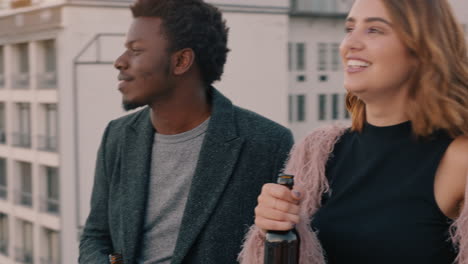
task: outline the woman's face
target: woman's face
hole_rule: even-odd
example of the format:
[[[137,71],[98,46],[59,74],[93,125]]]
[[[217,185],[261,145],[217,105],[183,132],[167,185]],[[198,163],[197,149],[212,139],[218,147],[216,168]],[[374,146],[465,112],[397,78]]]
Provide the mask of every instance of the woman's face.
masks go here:
[[[350,12],[346,22],[346,35],[340,47],[340,50],[345,70],[344,85],[347,91],[356,95],[366,102],[377,99],[385,99],[394,97],[399,94],[406,92],[408,80],[415,64],[415,60],[411,56],[401,40],[396,33],[392,21],[385,8],[381,0],[356,0]]]

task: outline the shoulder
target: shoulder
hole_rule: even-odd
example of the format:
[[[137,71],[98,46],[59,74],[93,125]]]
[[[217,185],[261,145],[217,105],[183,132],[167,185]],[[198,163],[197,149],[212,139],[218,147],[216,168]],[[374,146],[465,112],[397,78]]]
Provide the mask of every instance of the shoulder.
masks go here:
[[[348,125],[338,123],[334,124],[317,128],[311,132],[296,145],[309,145],[332,146],[350,129]]]
[[[318,128],[314,130],[304,138],[296,144],[294,146],[292,150],[288,167],[292,168],[296,167],[300,167],[306,164],[310,164],[311,159],[315,165],[321,164],[325,164],[339,139],[349,130],[349,126],[342,124],[335,124]]]
[[[444,157],[444,161],[450,170],[450,174],[456,176],[461,180],[465,181],[466,176],[468,176],[468,136],[460,136],[456,138],[452,142],[447,149]]]
[[[452,187],[452,191],[456,196],[461,197],[458,199],[462,199],[466,196],[465,193],[466,179],[468,176],[468,136],[461,136],[454,139],[447,149],[441,162],[439,166],[439,170],[441,170],[442,175],[446,175],[446,179]]]
[[[236,118],[237,126],[239,128],[239,132],[244,136],[265,136],[269,137],[273,139],[282,138],[292,138],[292,134],[290,130],[284,126],[259,114],[249,110],[236,106],[234,106],[234,110]]]
[[[456,138],[455,138],[447,150],[446,154],[450,161],[455,165],[459,165],[464,167],[468,169],[468,136],[460,136]]]
[[[149,111],[147,106],[142,109],[137,111],[118,118],[113,120],[108,123],[106,128],[102,137],[102,143],[109,147],[113,146],[117,147],[118,143],[124,134],[124,132],[128,126],[133,125],[138,126],[142,126],[139,124],[144,124],[148,122],[149,116]]]
[[[132,124],[146,118],[149,118],[149,109],[147,106],[137,111],[123,116],[113,120],[109,122],[108,126],[114,129],[119,129],[131,124]]]

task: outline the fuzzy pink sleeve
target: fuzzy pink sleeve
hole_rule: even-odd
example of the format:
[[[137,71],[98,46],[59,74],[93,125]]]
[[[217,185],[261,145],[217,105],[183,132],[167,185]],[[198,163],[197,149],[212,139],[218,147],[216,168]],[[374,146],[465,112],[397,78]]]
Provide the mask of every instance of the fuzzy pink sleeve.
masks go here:
[[[328,185],[325,175],[325,164],[337,140],[344,131],[344,126],[333,126],[320,129],[313,132],[302,141],[294,146],[284,172],[295,175],[295,184],[301,186],[304,191],[301,203],[301,210],[300,214],[302,220],[296,227],[301,239],[300,258],[300,264],[324,264],[325,262],[322,249],[317,237],[310,227],[311,217],[320,205],[321,196],[324,191],[328,189]],[[248,232],[240,254],[238,259],[241,264],[259,264],[263,263],[264,248],[264,234],[260,229],[253,225]]]

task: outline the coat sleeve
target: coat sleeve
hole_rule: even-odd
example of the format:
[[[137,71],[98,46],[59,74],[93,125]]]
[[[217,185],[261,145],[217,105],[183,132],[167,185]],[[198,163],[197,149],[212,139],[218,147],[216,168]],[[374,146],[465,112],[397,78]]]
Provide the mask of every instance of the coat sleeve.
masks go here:
[[[91,210],[86,222],[80,241],[79,252],[79,263],[94,264],[102,264],[109,263],[108,254],[112,253],[112,245],[108,222],[108,206],[109,184],[108,176],[106,170],[106,143],[110,124],[105,131],[98,151],[96,163],[94,183],[91,200]]]

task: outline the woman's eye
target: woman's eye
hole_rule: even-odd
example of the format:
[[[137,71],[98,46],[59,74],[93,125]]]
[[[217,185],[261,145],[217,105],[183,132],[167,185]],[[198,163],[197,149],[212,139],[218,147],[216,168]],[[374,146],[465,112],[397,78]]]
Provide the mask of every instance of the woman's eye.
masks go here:
[[[369,28],[368,31],[370,33],[381,33],[381,31],[379,29],[375,28]]]
[[[353,28],[351,27],[346,27],[345,30],[346,33],[349,33],[353,31]]]

